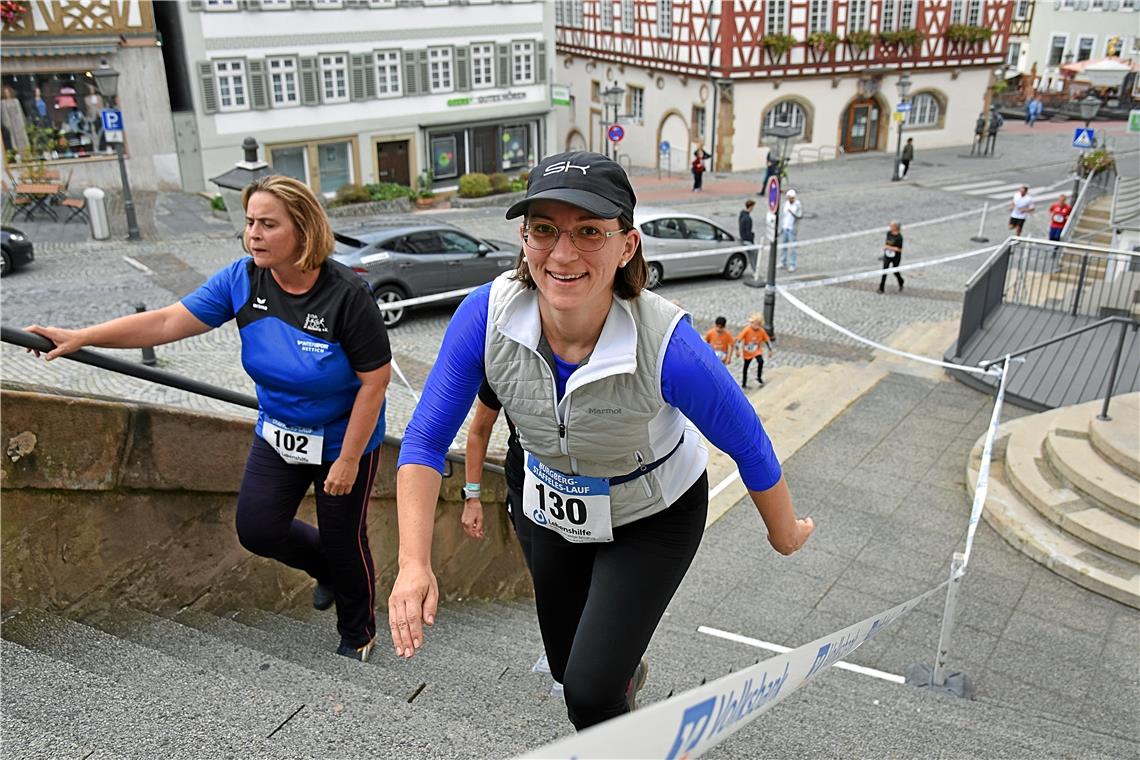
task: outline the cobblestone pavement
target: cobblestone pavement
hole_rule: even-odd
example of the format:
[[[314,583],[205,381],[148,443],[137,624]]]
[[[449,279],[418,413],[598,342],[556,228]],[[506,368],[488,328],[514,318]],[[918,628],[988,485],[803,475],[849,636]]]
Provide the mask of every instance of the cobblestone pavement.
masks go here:
[[[920,142],[910,181],[890,182],[891,155],[875,154],[791,167],[789,184],[797,188],[806,210],[800,241],[864,230],[872,232],[842,240],[801,247],[798,272],[780,281],[809,279],[877,267],[886,222],[899,219],[906,239],[904,263],[975,249],[980,214],[909,230],[916,222],[981,208],[981,200],[939,188],[998,173],[1041,183],[1066,177],[1074,156],[1063,132],[1024,132],[1003,138],[996,158],[984,160],[960,158],[961,147],[924,152]],[[137,303],[156,308],[184,295],[242,252],[227,223],[210,217],[208,206],[199,196],[159,195],[151,200],[147,228],[156,231],[148,240],[129,244],[119,240],[77,242],[52,238],[50,225],[37,225],[37,262],[3,281],[0,298],[3,321],[8,325],[49,324],[78,327],[135,311]],[[908,273],[905,293],[876,294],[874,280],[798,291],[800,299],[855,332],[881,342],[902,325],[953,320],[959,313],[963,284],[984,259],[984,255]],[[45,364],[6,344],[0,353],[4,378],[85,392],[243,414],[232,406],[63,361]],[[657,178],[656,172],[634,171],[634,181],[642,204],[678,206],[713,218],[732,231],[744,199],[754,194],[761,181],[760,173],[714,174],[706,179],[706,192],[692,194],[687,176]],[[236,390],[252,392],[252,384],[241,369],[237,330],[229,326],[158,350],[161,368]],[[771,366],[799,366],[871,358],[868,348],[806,317],[782,300],[777,305],[775,324],[780,348]],[[722,314],[738,329],[750,313],[762,309],[763,291],[715,278],[668,281],[657,292],[690,310],[699,330]],[[433,363],[453,306],[421,307],[390,335],[397,361],[414,387],[420,389]],[[428,211],[484,237],[514,238],[518,223],[504,220],[502,208]],[[394,378],[388,408],[389,430],[398,435],[403,431],[415,401],[411,392]],[[1005,212],[1000,208],[987,216],[984,233],[996,243],[1005,238]],[[1027,226],[1028,234],[1043,234],[1040,219]],[[1140,139],[1120,136],[1118,151]],[[111,351],[136,360],[138,351]],[[758,227],[763,224],[762,202],[756,212]]]

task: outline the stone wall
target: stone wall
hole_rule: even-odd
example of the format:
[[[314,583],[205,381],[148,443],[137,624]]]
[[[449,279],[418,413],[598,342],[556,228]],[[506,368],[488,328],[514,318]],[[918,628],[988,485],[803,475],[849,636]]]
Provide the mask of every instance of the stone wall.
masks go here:
[[[0,539],[4,565],[0,577],[0,605],[4,610],[28,606],[64,611],[90,610],[121,603],[156,610],[192,605],[217,611],[252,606],[279,610],[307,597],[313,582],[304,574],[246,552],[237,541],[233,525],[236,496],[252,432],[250,421],[143,404],[3,389],[0,437],[6,447],[0,474]],[[502,509],[487,509],[486,538],[480,543],[465,538],[460,525],[463,466],[451,464],[437,509],[433,551],[434,567],[443,597],[510,598],[533,593],[519,547]],[[398,539],[394,497],[397,448],[385,443],[368,515],[370,541],[378,575],[377,601],[379,617],[395,574]],[[485,504],[502,504],[505,488],[502,476],[487,472],[484,477]],[[314,520],[311,493],[301,507],[301,519]]]

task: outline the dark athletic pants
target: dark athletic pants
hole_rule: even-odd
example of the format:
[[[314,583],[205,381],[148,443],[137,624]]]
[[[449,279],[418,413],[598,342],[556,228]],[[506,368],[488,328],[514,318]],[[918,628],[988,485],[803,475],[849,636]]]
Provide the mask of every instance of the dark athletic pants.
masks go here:
[[[374,596],[375,573],[366,530],[367,505],[380,457],[380,446],[361,457],[357,477],[352,490],[344,496],[330,496],[323,491],[323,483],[333,462],[316,465],[287,464],[267,442],[256,436],[249,455],[238,499],[236,525],[240,543],[249,551],[303,571],[334,589],[339,631],[342,642],[356,648],[367,644],[375,635]],[[309,486],[315,486],[318,529],[294,517]]]
[[[661,512],[615,529],[612,543],[570,543],[549,529],[537,526],[516,508],[513,520],[533,575],[540,629],[553,678],[563,684],[569,718],[578,730],[627,713],[626,688],[665,610],[690,565],[703,535],[708,503],[708,474],[703,474],[676,502]]]
[[[901,253],[891,257],[883,256],[883,269],[887,270],[898,267],[901,262]],[[879,288],[880,292],[884,291],[887,278],[891,272],[887,272],[881,278]],[[896,268],[893,273],[896,278],[901,290],[904,282],[903,278]]]
[[[762,383],[762,374],[764,363],[764,359],[762,354],[758,354],[756,357],[743,359],[742,384],[747,384],[749,366],[754,359],[757,363],[757,381]]]

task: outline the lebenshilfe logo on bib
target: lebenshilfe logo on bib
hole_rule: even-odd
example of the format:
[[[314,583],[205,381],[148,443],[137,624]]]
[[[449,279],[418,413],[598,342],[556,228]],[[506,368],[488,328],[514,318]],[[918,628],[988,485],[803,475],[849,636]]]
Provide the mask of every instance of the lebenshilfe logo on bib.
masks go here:
[[[508,220],[524,214],[531,203],[537,200],[549,200],[562,201],[578,207],[599,218],[612,219],[622,216],[632,217],[636,199],[628,177],[621,165],[596,152],[574,151],[546,157],[530,172],[526,197],[510,207],[505,215]]]
[[[307,313],[303,328],[305,331],[322,332],[328,332],[326,327],[324,318],[311,313]]]

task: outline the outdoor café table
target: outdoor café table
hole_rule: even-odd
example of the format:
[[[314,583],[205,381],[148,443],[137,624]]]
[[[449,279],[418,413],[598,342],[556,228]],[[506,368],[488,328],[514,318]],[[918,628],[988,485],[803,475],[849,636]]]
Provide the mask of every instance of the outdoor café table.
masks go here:
[[[62,191],[62,185],[47,183],[28,183],[16,185],[14,191],[17,195],[25,197],[31,201],[28,205],[17,210],[17,214],[21,212],[28,221],[32,220],[37,210],[41,210],[45,212],[54,220],[58,221],[58,217],[54,209],[50,205],[50,201]]]

